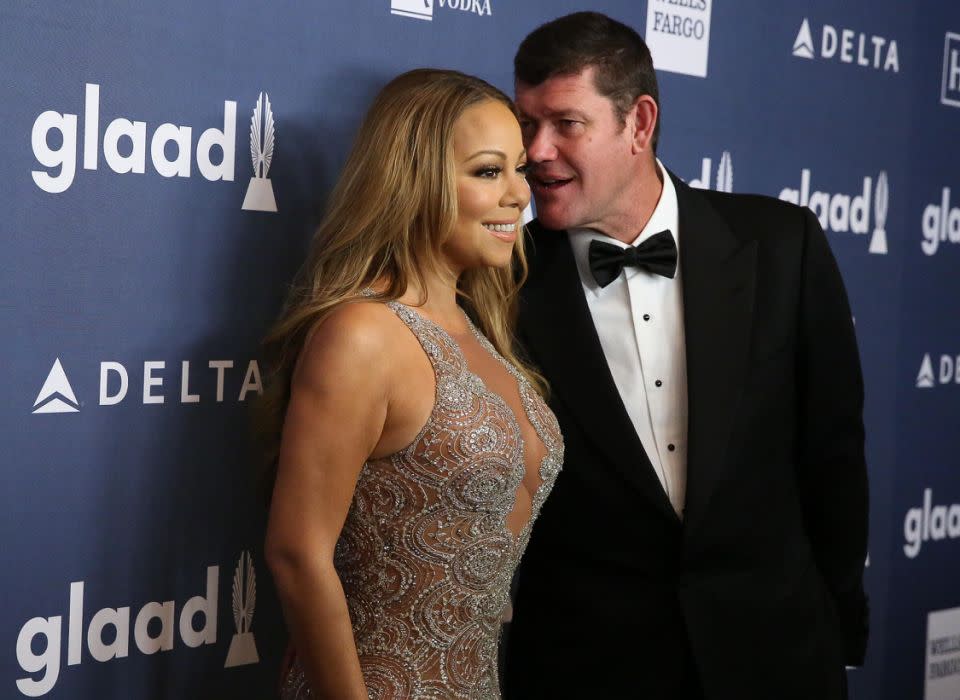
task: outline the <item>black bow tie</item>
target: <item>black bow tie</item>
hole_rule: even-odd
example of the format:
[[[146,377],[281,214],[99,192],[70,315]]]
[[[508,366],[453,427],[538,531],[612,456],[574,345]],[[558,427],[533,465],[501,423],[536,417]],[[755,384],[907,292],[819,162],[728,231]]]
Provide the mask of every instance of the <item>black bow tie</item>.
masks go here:
[[[615,280],[626,266],[638,267],[652,273],[673,279],[675,275],[677,264],[677,248],[670,230],[664,230],[652,236],[637,247],[629,246],[624,248],[597,240],[591,240],[589,247],[589,262],[591,271],[596,281],[601,287],[605,287]]]

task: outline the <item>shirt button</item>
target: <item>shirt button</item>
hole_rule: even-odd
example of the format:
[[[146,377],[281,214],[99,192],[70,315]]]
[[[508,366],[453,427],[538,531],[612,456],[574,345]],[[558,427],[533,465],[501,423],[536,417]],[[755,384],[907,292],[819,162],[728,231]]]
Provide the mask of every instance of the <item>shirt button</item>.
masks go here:
[[[657,387],[661,387],[663,383],[662,381],[658,379],[658,380],[655,381],[655,386]]]
[[[672,452],[676,449],[674,444],[670,443],[672,444],[668,444],[668,450]]]
[[[644,314],[642,318],[643,318],[644,321],[649,321],[651,317],[650,316],[649,314]]]

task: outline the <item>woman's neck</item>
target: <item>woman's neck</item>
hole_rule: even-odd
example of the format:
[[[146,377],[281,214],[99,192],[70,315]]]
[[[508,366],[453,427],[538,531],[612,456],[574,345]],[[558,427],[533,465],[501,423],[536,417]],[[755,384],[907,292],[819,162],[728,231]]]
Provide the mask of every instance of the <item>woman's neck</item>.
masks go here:
[[[399,299],[400,302],[417,308],[418,312],[436,323],[449,332],[456,333],[467,332],[468,328],[462,312],[457,302],[457,288],[458,276],[452,272],[432,273],[424,273],[422,288],[417,279],[409,279],[408,288]]]

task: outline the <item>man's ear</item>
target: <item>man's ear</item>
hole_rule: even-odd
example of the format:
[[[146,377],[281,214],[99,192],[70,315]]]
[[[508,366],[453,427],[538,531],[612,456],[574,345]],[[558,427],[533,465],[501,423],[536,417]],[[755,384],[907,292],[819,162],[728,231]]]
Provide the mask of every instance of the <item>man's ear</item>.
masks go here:
[[[646,151],[652,151],[653,136],[659,115],[658,106],[652,97],[648,95],[640,95],[635,101],[628,114],[627,126],[632,128],[632,150],[636,154]]]

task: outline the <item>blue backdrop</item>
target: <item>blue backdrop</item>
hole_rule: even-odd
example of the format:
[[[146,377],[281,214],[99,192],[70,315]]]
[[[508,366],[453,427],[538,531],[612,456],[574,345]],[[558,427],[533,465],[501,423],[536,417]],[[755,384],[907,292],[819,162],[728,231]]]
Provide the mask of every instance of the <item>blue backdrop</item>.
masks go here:
[[[363,111],[380,85],[400,71],[423,65],[460,68],[511,91],[512,52],[524,35],[540,23],[571,11],[594,8],[634,25],[652,46],[661,82],[663,126],[660,156],[680,176],[702,187],[769,194],[810,206],[821,218],[848,285],[863,358],[872,502],[868,580],[873,629],[867,666],[850,673],[854,699],[955,700],[960,696],[960,466],[955,447],[960,427],[960,244],[960,5],[938,1],[714,0],[364,0],[353,2],[35,2],[8,0],[0,9],[0,199],[3,261],[0,279],[0,436],[3,454],[0,696],[70,698],[264,698],[273,691],[285,632],[261,551],[266,510],[252,485],[254,460],[247,434],[247,405],[261,388],[257,343],[274,317]]]

